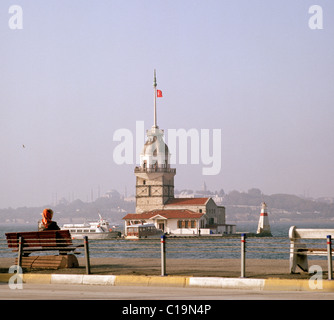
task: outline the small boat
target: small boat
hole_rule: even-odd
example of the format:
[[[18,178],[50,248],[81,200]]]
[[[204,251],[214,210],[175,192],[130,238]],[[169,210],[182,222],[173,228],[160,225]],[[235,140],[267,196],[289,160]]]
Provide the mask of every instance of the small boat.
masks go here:
[[[162,236],[163,235],[163,231],[159,229],[156,228],[154,224],[145,223],[143,224],[135,224],[127,226],[126,226],[124,239],[130,239],[134,240],[139,239],[154,238],[158,238]]]
[[[92,222],[80,224],[64,224],[61,230],[69,230],[71,235],[73,239],[81,239],[85,236],[88,236],[89,239],[110,239],[117,238],[121,236],[121,232],[114,230],[110,227],[109,222],[102,218],[99,213],[99,220],[96,222]]]

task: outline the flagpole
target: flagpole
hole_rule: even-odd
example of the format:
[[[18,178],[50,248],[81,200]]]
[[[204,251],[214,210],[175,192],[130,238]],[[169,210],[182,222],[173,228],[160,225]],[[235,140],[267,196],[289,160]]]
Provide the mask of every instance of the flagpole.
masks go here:
[[[156,78],[156,71],[154,68],[154,81],[153,85],[154,89],[154,126],[152,127],[157,128],[157,119],[156,102],[157,93],[156,90],[157,85]]]

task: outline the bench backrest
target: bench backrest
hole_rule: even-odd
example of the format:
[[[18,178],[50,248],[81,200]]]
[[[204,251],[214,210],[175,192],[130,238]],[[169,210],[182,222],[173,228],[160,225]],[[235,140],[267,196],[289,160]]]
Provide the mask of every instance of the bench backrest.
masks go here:
[[[299,229],[295,226],[291,226],[289,230],[289,236],[290,240],[299,239],[326,239],[327,235],[331,235],[332,238],[334,238],[334,229]]]
[[[72,241],[71,236],[69,230],[56,230],[54,231],[47,231],[25,232],[20,232],[6,233],[7,242],[9,248],[17,248],[18,246],[19,239],[21,236],[25,247],[64,247],[72,245]]]

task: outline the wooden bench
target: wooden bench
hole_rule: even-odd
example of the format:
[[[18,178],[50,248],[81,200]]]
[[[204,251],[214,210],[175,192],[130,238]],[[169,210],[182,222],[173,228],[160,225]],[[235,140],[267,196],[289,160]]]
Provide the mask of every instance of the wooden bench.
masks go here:
[[[79,266],[76,257],[71,253],[78,253],[74,251],[79,247],[83,247],[83,244],[74,246],[72,240],[69,230],[56,230],[54,231],[19,232],[5,233],[8,246],[14,252],[18,252],[18,259],[17,264],[20,265],[33,267],[35,266],[49,268],[58,268],[63,266],[68,267]],[[29,257],[30,254],[34,252],[44,252],[47,251],[59,251],[59,256],[39,256]]]
[[[328,251],[325,247],[321,248],[313,248],[307,247],[307,243],[301,241],[304,239],[320,239],[324,241],[325,246],[327,242],[327,235],[334,237],[334,229],[300,229],[295,226],[291,226],[289,230],[290,248],[290,260],[289,267],[290,273],[295,273],[297,266],[304,272],[308,272],[308,255],[328,256]]]

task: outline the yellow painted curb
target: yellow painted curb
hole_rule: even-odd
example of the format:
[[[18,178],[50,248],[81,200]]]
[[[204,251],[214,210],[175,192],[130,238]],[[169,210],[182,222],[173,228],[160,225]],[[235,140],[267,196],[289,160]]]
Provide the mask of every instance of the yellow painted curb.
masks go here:
[[[144,286],[148,286],[149,281],[149,277],[145,276],[137,276],[121,275],[117,275],[115,281],[114,286],[121,285],[127,286],[126,285],[130,286],[132,285],[136,286],[137,285]]]
[[[23,274],[23,282],[26,283],[33,283],[46,284],[50,284],[51,282],[51,274],[31,274],[27,273],[29,274]]]
[[[296,291],[308,290],[309,286],[308,280],[304,280],[284,279],[266,279],[264,285],[264,290],[283,290],[289,291],[291,290]]]
[[[164,277],[156,276],[139,276],[121,275],[117,275],[115,281],[114,285],[117,286],[117,285],[122,286],[171,286],[184,287],[188,285],[188,277],[181,277],[183,276],[177,277],[173,276],[169,277],[169,276]]]
[[[323,285],[323,289],[321,290],[326,291],[334,292],[334,280],[323,280],[322,287]]]
[[[165,277],[150,277],[149,284],[149,285],[154,286],[167,286],[184,287],[188,285],[188,281],[189,282],[187,277],[181,277],[170,276],[172,277],[167,276]]]
[[[329,291],[334,292],[334,281],[323,280],[321,284],[321,286],[317,286],[316,288],[312,287],[312,283],[310,286],[310,281],[306,279],[305,280],[299,279],[266,279],[265,282],[263,290],[267,290],[292,291],[312,291],[316,292],[321,291]]]
[[[0,276],[0,283],[5,282],[3,283],[8,283],[9,280],[11,276],[15,275],[13,274],[5,273],[1,273]]]

